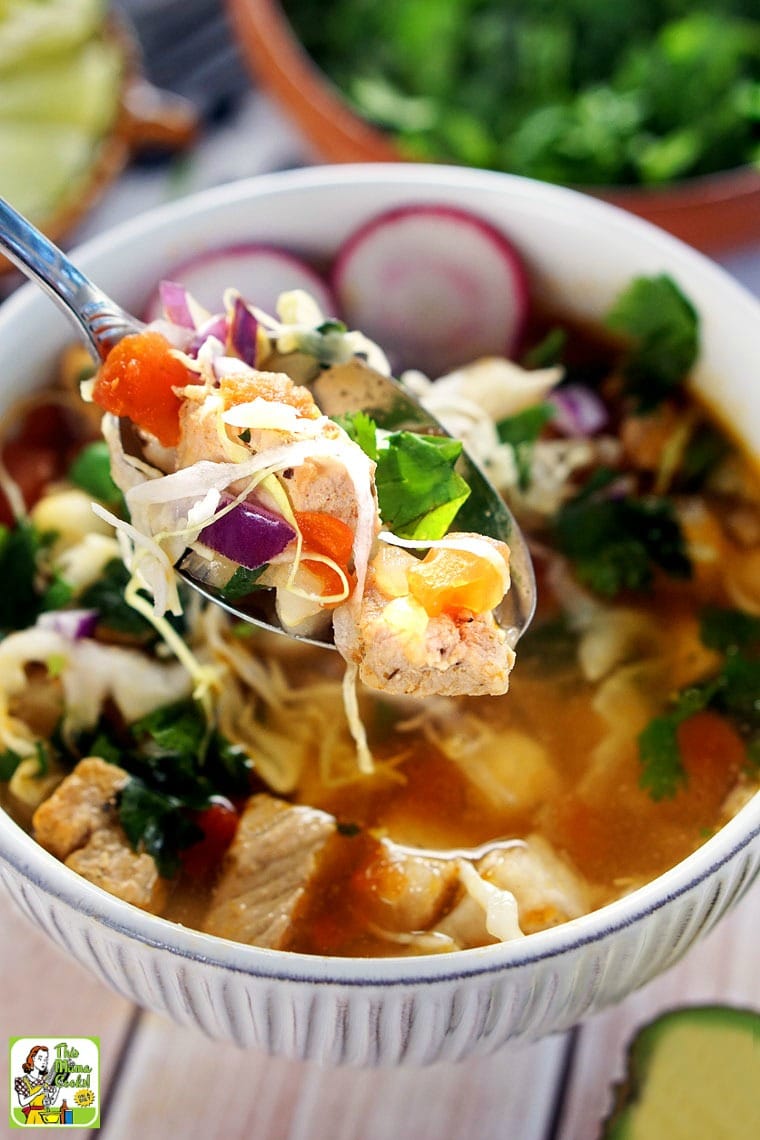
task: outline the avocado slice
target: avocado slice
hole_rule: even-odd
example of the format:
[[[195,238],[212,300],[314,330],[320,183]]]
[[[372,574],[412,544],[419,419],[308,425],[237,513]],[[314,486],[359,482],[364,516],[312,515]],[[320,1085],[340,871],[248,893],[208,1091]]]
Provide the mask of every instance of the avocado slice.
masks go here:
[[[760,1012],[721,1006],[688,1007],[666,1013],[638,1031],[629,1048],[626,1078],[616,1089],[615,1107],[604,1125],[600,1140],[756,1140],[760,1137]]]

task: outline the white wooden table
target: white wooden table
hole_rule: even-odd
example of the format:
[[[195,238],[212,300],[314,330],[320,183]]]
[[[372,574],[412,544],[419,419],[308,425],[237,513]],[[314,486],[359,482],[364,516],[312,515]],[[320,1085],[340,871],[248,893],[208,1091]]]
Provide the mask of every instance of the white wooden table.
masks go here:
[[[208,1041],[203,1036],[138,1008],[111,992],[66,957],[14,910],[0,890],[0,1052],[4,1058],[0,1102],[0,1129],[7,1122],[5,1039],[13,1035],[97,1035],[101,1038],[103,1134],[108,1140],[159,1140],[172,1132],[188,1140],[251,1138],[255,1140],[551,1140],[594,1140],[610,1103],[612,1082],[621,1076],[626,1045],[635,1029],[664,1010],[682,1004],[722,1002],[760,1009],[760,971],[756,963],[760,928],[760,886],[757,882],[736,910],[678,965],[615,1008],[605,1011],[570,1033],[532,1045],[509,1047],[489,1058],[419,1069],[339,1070],[275,1058]],[[261,97],[250,96],[235,119],[205,138],[181,180],[161,169],[128,173],[89,221],[85,237],[174,195],[265,170],[309,161],[301,141]],[[760,245],[729,258],[727,266],[760,295]]]

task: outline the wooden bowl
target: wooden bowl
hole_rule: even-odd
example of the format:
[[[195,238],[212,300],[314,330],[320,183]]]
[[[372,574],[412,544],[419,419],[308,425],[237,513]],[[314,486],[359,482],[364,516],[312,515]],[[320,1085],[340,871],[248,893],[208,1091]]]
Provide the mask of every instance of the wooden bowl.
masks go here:
[[[305,52],[277,0],[228,0],[229,14],[244,55],[257,81],[278,101],[300,129],[318,159],[334,162],[382,162],[406,160],[390,137],[355,113],[334,85]],[[748,166],[655,188],[629,187],[577,187],[650,221],[704,251],[715,253],[760,239],[760,172]]]

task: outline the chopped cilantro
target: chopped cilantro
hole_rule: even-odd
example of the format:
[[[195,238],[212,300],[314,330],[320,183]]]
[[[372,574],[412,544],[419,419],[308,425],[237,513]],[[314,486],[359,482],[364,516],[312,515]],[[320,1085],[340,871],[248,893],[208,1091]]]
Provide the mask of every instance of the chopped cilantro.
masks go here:
[[[251,761],[243,749],[233,745],[214,729],[210,731],[202,709],[190,699],[161,707],[129,727],[130,742],[126,750],[122,749],[121,762],[127,769],[142,776],[154,786],[171,792],[190,806],[199,808],[205,806],[214,794],[238,795],[246,793],[250,788]]]
[[[224,586],[220,590],[221,596],[226,600],[233,601],[246,597],[258,589],[263,588],[258,585],[258,581],[268,564],[252,569],[242,566],[238,567]]]
[[[500,440],[512,448],[518,476],[518,486],[523,492],[529,488],[531,479],[531,465],[534,446],[544,427],[554,415],[555,409],[550,403],[544,402],[533,406],[500,421],[497,425],[497,430]]]
[[[247,444],[251,441],[251,428],[246,428],[241,432],[239,433],[238,438],[243,442]]]
[[[385,526],[399,536],[423,541],[438,539],[447,533],[459,509],[471,493],[467,484],[454,468],[462,450],[462,443],[447,436],[432,436],[403,431],[385,435],[378,444],[376,423],[364,412],[360,411],[335,418],[347,433],[377,465],[375,479],[381,517]]]
[[[700,639],[707,648],[725,652],[760,641],[760,618],[740,610],[712,606],[704,608],[700,616]]]
[[[561,327],[556,326],[547,333],[540,342],[534,345],[523,354],[521,364],[528,369],[538,369],[555,365],[561,361],[567,340],[567,331]]]
[[[729,719],[745,743],[748,766],[753,770],[760,762],[760,619],[737,610],[709,607],[702,611],[700,637],[707,647],[723,653],[725,658],[714,677],[681,691],[664,714],[653,719],[639,736],[639,753],[642,769],[640,784],[657,800],[675,795],[686,776],[678,741],[678,725],[696,712],[709,707]]]
[[[74,593],[73,587],[56,572],[46,587],[41,597],[40,606],[43,611],[49,611],[59,609],[63,607],[72,600]]]
[[[83,608],[97,610],[99,615],[99,623],[111,631],[139,639],[147,644],[151,644],[159,637],[153,625],[125,601],[125,590],[130,578],[129,572],[120,559],[112,559],[105,567],[99,579],[83,591],[78,600],[78,604]],[[183,616],[167,615],[167,619],[178,632],[183,633],[185,629],[185,622]],[[141,591],[147,599],[148,595]]]
[[[615,474],[599,469],[577,495],[561,507],[555,519],[555,533],[559,548],[574,564],[579,580],[605,597],[613,597],[624,589],[642,590],[649,587],[655,566],[674,577],[685,578],[690,577],[691,568],[681,530],[668,499],[654,497],[638,498],[627,496],[613,497],[607,493]]]
[[[98,440],[87,445],[80,451],[69,468],[68,475],[70,481],[97,499],[109,505],[121,508],[124,499],[119,489],[113,481],[110,470],[110,456],[107,443],[103,440]]]
[[[39,777],[49,774],[49,756],[48,749],[42,741],[35,742],[35,754],[38,764],[38,769],[35,775]]]
[[[374,461],[377,459],[377,431],[376,424],[366,412],[359,411],[334,418],[336,422],[344,429],[351,439],[359,445],[368,457]]]
[[[183,700],[157,709],[128,726],[114,724],[104,717],[92,732],[81,734],[72,750],[63,740],[58,742],[58,757],[72,767],[83,755],[95,755],[128,771],[133,778],[123,791],[117,805],[121,822],[133,847],[150,853],[156,859],[162,874],[172,874],[180,851],[196,842],[199,836],[191,814],[208,806],[214,796],[241,797],[251,793],[253,765],[246,749],[232,743],[207,723],[203,710],[191,700]]]
[[[379,448],[377,458],[376,485],[381,516],[385,526],[399,536],[419,540],[435,540],[446,534],[460,507],[470,494],[468,483],[453,469],[462,449],[461,443],[448,437],[425,436],[403,431],[388,436],[383,447]]]
[[[0,782],[6,782],[10,780],[23,759],[23,757],[12,749],[8,749],[0,754]]]
[[[649,410],[676,389],[686,377],[697,358],[699,349],[698,314],[670,276],[638,277],[618,298],[606,319],[607,326],[631,339],[632,343],[622,366],[629,393],[636,399],[639,410]]]
[[[170,878],[176,871],[179,864],[179,852],[202,839],[203,833],[200,827],[190,818],[182,801],[171,795],[153,790],[137,777],[132,777],[119,794],[117,808],[121,824],[133,848],[137,851],[144,851],[154,858],[160,874]]]
[[[347,326],[343,321],[332,318],[323,322],[316,330],[320,335],[324,336],[330,333],[338,333],[343,334],[347,332]]]
[[[683,721],[709,704],[719,682],[713,681],[704,685],[691,687],[681,692],[670,711],[652,719],[638,737],[639,757],[642,768],[639,784],[656,801],[673,797],[687,777],[683,763],[678,740],[678,727]]]
[[[725,434],[712,424],[700,422],[695,429],[688,441],[682,457],[676,476],[678,487],[692,491],[699,489],[721,461],[730,453],[731,445]]]
[[[13,529],[0,525],[0,581],[2,585],[0,592],[0,631],[20,630],[33,625],[42,606],[36,583],[38,575],[38,556],[44,544],[41,536],[29,522],[22,521]]]

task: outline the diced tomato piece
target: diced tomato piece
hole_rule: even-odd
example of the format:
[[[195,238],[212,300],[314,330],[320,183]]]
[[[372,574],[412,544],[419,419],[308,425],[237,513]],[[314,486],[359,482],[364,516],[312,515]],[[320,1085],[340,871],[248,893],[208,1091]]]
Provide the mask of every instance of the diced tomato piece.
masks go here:
[[[503,576],[490,560],[468,550],[449,548],[436,548],[429,551],[423,560],[410,568],[407,574],[410,594],[421,604],[430,617],[435,617],[444,613],[455,614],[464,611],[474,614],[485,613],[498,605],[504,594]]]
[[[196,821],[204,834],[203,838],[182,853],[182,861],[185,872],[193,878],[205,878],[216,869],[235,836],[239,819],[238,814],[233,807],[222,803],[214,803],[197,814]]]
[[[746,760],[746,750],[744,742],[736,730],[726,718],[711,710],[703,710],[687,718],[678,726],[678,741],[683,763],[689,779],[684,793],[715,806],[719,805],[734,785],[737,777]]]
[[[127,417],[138,426],[150,432],[166,447],[177,446],[180,434],[179,412],[181,399],[174,390],[185,386],[191,377],[182,362],[174,356],[169,342],[160,333],[149,331],[125,337],[113,348],[98,372],[93,392],[94,401],[114,415]]]
[[[315,511],[293,512],[303,538],[304,550],[307,554],[311,551],[329,557],[344,571],[349,582],[349,589],[352,589],[355,579],[348,569],[352,556],[354,536],[350,527],[341,520],[324,512]],[[342,591],[343,585],[339,575],[329,565],[304,557],[303,564],[321,580],[324,596],[337,595]]]
[[[31,509],[42,495],[47,485],[62,474],[62,458],[59,450],[53,447],[28,444],[19,440],[7,444],[3,452],[3,461],[9,475],[19,487],[27,509]],[[6,525],[11,525],[15,522],[9,503],[0,489],[0,522]]]

